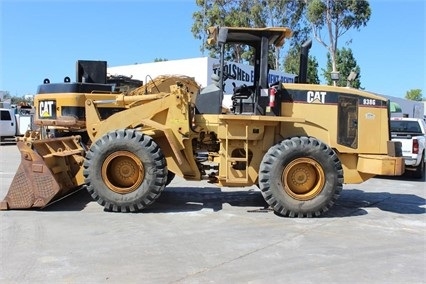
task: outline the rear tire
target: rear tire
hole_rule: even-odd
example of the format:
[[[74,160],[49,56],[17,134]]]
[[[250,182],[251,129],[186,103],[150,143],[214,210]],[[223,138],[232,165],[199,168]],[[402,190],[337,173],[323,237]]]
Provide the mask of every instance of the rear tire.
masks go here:
[[[341,163],[337,155],[329,146],[314,138],[308,137],[293,137],[271,147],[264,157],[260,166],[259,180],[259,184],[262,194],[266,201],[274,210],[279,215],[293,217],[309,217],[318,216],[325,212],[332,206],[339,196],[342,189],[343,177],[343,171]]]
[[[108,133],[92,144],[86,155],[83,166],[84,170],[83,172],[87,189],[93,198],[107,210],[117,212],[134,212],[144,209],[158,198],[164,188],[167,178],[167,172],[166,161],[161,150],[152,138],[134,130],[116,130]]]
[[[413,173],[413,177],[419,179],[424,179],[425,175],[425,165],[424,156],[425,154],[423,153],[422,157],[421,162],[416,168],[416,169]]]
[[[175,176],[175,173],[174,173],[170,171],[168,171],[167,178],[165,185],[166,186],[167,186],[171,183]]]

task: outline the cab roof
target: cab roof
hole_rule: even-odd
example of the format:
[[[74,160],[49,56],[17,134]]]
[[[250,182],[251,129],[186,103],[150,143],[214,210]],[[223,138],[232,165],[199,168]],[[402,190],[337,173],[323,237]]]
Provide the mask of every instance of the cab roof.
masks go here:
[[[256,28],[234,27],[210,27],[208,30],[209,37],[208,38],[208,44],[225,43],[238,43],[251,45],[255,45],[260,42],[262,38],[266,37],[268,39],[269,43],[279,47],[284,44],[285,39],[290,38],[292,34],[292,32],[289,28],[285,27],[276,27]]]

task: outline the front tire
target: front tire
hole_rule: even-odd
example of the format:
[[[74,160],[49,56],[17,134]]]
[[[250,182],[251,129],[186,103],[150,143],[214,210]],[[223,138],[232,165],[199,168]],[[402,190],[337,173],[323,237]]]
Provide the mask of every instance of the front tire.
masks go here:
[[[262,194],[268,204],[273,208],[275,212],[283,216],[296,217],[309,217],[318,216],[325,212],[332,206],[339,196],[342,189],[343,177],[343,171],[341,163],[337,155],[329,146],[314,138],[310,137],[293,137],[271,147],[264,157],[260,165],[259,184]]]
[[[167,178],[167,172],[166,161],[161,150],[152,138],[134,130],[118,130],[107,133],[95,142],[91,146],[85,157],[83,174],[85,178],[87,189],[93,198],[107,210],[117,212],[133,212],[141,210],[145,208],[156,200],[164,189]]]

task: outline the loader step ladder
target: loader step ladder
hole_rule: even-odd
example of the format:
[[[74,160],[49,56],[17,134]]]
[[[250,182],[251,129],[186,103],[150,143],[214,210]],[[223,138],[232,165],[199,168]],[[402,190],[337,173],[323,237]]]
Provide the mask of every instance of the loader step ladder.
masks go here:
[[[249,129],[248,125],[245,125],[245,136],[234,136],[229,134],[228,124],[226,124],[226,137],[225,142],[226,164],[226,182],[241,183],[248,183],[249,179],[248,171],[249,157],[248,152],[249,154],[248,148],[249,144],[248,141]],[[244,145],[244,156],[234,157],[232,156],[232,152],[229,151],[229,140],[234,140],[243,141]],[[235,169],[239,172],[244,172],[244,177],[239,176],[235,176],[230,170],[235,163],[238,163],[241,162],[245,164],[245,169],[241,170]]]

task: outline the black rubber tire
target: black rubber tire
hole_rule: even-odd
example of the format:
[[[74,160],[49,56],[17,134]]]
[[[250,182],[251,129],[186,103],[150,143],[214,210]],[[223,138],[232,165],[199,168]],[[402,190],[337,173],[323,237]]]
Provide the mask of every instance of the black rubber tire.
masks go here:
[[[167,178],[167,172],[166,161],[161,150],[152,138],[137,131],[133,130],[117,130],[106,134],[92,144],[85,157],[83,174],[85,178],[87,189],[92,197],[108,211],[120,212],[133,212],[142,210],[155,201],[160,195],[165,186]],[[114,188],[116,182],[111,175],[106,174],[108,167],[113,164],[114,155],[118,155],[122,152],[124,155],[115,157],[127,159],[116,167],[111,166],[111,172],[121,166],[123,173],[118,170],[114,174],[125,180],[126,176],[126,168],[127,164],[132,164],[131,172],[140,178],[134,184],[127,187],[121,185]],[[139,163],[139,172],[137,167],[132,163]],[[117,188],[123,191],[117,192]],[[132,186],[131,190],[125,191]]]
[[[168,186],[174,178],[175,177],[175,173],[174,173],[170,171],[168,171],[167,178],[165,185],[166,186]]]
[[[425,175],[425,165],[424,158],[424,154],[423,152],[422,158],[422,162],[417,166],[415,171],[413,173],[413,177],[417,179],[424,179]]]
[[[259,186],[265,200],[273,209],[279,215],[291,217],[316,217],[327,211],[335,202],[338,198],[342,189],[343,179],[343,171],[341,163],[336,153],[326,144],[312,137],[293,137],[271,147],[268,152],[264,156],[260,166],[259,179]],[[307,180],[311,179],[312,184],[315,184],[315,190],[310,193],[302,194],[293,193],[284,183],[287,182],[287,178],[294,177],[288,180],[298,186],[298,172]],[[293,170],[292,175],[283,175],[289,168]],[[310,178],[317,173],[323,178]],[[301,171],[298,167],[298,161],[304,161],[300,163]],[[306,167],[307,171],[308,175],[302,170]]]

